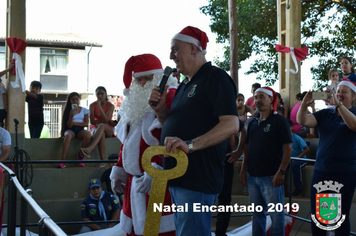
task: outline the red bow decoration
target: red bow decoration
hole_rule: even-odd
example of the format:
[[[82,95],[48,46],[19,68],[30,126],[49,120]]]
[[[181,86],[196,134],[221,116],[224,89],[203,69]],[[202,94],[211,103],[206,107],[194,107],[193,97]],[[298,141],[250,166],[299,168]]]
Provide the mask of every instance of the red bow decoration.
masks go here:
[[[290,53],[296,68],[296,72],[292,69],[289,70],[294,74],[296,74],[298,71],[297,61],[295,60],[301,61],[305,59],[308,54],[308,47],[299,48],[289,47],[284,46],[277,44],[275,44],[277,52],[283,52]]]
[[[21,39],[15,37],[11,37],[6,39],[7,45],[8,45],[11,52],[13,53],[13,57],[12,62],[15,62],[15,66],[11,69],[14,75],[16,74],[16,78],[15,82],[11,82],[12,88],[16,88],[20,87],[20,82],[18,81],[21,81],[23,93],[25,90],[25,80],[21,58],[19,54],[23,52],[27,46],[27,43]]]

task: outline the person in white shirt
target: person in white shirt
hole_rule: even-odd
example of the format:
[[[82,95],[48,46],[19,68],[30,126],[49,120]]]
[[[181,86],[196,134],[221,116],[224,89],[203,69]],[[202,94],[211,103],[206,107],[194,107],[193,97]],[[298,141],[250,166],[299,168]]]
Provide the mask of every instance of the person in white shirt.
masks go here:
[[[64,138],[62,153],[62,160],[65,160],[70,144],[71,140],[74,138],[78,138],[83,140],[82,144],[82,148],[86,147],[89,143],[91,139],[90,131],[84,129],[84,127],[88,127],[89,119],[89,113],[88,109],[83,107],[79,106],[80,102],[80,95],[76,92],[71,92],[68,96],[66,105],[64,111],[62,121],[62,127],[61,134]],[[85,159],[83,154],[80,150],[77,155],[78,160],[81,160]],[[57,167],[60,168],[64,168],[66,167],[65,163],[59,163]],[[78,163],[82,168],[86,165],[83,163]]]

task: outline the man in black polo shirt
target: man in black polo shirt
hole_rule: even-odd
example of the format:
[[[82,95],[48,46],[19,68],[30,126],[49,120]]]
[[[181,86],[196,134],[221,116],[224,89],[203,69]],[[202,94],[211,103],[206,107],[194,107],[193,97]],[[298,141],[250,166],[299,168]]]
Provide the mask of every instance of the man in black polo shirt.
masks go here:
[[[159,101],[157,107],[151,107],[155,110],[161,124],[163,124],[161,136],[161,144],[166,146],[166,151],[174,153],[177,148],[188,154],[189,162],[187,172],[181,177],[168,182],[173,204],[179,205],[189,204],[188,211],[184,212],[175,212],[176,235],[200,235],[205,236],[211,234],[211,212],[202,212],[199,208],[193,213],[193,203],[210,206],[215,204],[215,201],[223,186],[223,166],[227,141],[230,136],[238,132],[239,128],[236,103],[236,87],[232,79],[222,70],[207,62],[205,56],[208,39],[205,33],[197,28],[189,26],[173,37],[171,44],[171,51],[170,58],[176,63],[177,71],[187,76],[177,89],[172,104],[170,113],[164,104],[165,96],[165,91],[160,95],[158,86],[153,90],[149,102]],[[170,158],[164,158],[164,168],[169,169],[175,167],[175,161]]]
[[[255,205],[255,210],[253,213],[253,236],[260,236],[266,235],[266,211],[273,208],[274,212],[269,212],[272,220],[270,235],[279,236],[285,236],[284,215],[283,211],[284,201],[284,187],[285,171],[289,163],[292,152],[292,143],[290,130],[287,120],[282,116],[275,112],[277,107],[277,95],[274,90],[268,87],[263,87],[256,90],[254,97],[256,106],[259,112],[256,118],[251,120],[248,126],[246,148],[240,179],[243,185],[248,184],[250,203]],[[260,213],[256,211],[256,206],[264,208]],[[273,103],[273,110],[270,108]],[[247,178],[246,170],[249,173]]]

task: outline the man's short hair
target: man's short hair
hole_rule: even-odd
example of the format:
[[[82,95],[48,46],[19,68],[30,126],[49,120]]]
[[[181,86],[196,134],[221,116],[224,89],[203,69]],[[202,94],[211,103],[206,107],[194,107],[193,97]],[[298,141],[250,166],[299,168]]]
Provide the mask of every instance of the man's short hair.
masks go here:
[[[173,72],[177,72],[177,68],[173,68],[172,71]]]
[[[260,88],[261,86],[261,84],[259,83],[256,83],[252,84],[252,87],[255,88]]]
[[[118,154],[110,154],[108,158],[108,160],[117,160],[118,158]]]
[[[42,86],[41,82],[37,81],[32,81],[30,85],[30,87],[39,87],[41,90]]]

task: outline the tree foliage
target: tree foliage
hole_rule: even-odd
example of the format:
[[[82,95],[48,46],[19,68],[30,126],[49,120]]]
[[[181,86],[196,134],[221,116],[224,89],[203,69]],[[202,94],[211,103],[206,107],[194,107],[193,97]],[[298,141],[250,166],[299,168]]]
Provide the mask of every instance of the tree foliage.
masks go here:
[[[316,56],[318,58],[319,64],[311,69],[316,88],[323,87],[328,79],[328,73],[331,68],[340,68],[339,61],[342,56],[348,56],[353,58],[356,45],[356,0],[302,0],[301,45],[310,47],[308,58]],[[277,5],[276,0],[237,0],[237,6],[238,44],[239,51],[238,55],[240,63],[254,55],[258,57],[250,67],[248,74],[256,73],[258,79],[266,79],[267,84],[273,84],[278,78],[278,54],[275,49],[275,43],[277,43]],[[228,1],[224,0],[209,0],[209,5],[200,8],[201,12],[211,17],[211,31],[217,34],[217,42],[225,44],[224,58],[220,59],[218,58],[216,62],[219,66],[228,71],[230,62],[229,57],[229,20]]]

